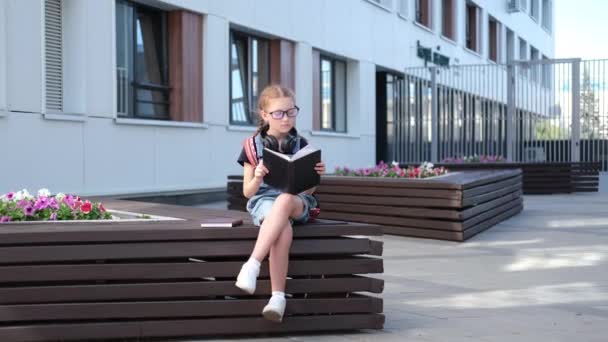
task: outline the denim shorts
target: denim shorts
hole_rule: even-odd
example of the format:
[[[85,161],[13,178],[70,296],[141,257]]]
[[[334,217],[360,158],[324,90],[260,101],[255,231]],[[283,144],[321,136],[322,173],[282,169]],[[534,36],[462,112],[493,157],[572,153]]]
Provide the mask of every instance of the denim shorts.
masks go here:
[[[277,191],[266,191],[266,192],[252,197],[247,203],[247,210],[251,215],[254,225],[260,226],[262,222],[271,209],[276,199],[281,193]],[[312,195],[301,193],[296,196],[301,198],[304,204],[304,209],[302,215],[294,219],[290,218],[290,224],[302,224],[307,222],[309,218],[309,211],[317,206],[317,201]]]

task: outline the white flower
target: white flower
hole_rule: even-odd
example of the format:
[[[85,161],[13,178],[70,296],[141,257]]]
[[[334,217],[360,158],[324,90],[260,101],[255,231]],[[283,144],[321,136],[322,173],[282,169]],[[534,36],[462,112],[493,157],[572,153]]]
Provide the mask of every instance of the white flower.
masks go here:
[[[1,197],[0,195],[0,201],[5,203],[9,201],[6,195],[2,195]]]
[[[63,199],[64,197],[65,199],[65,194],[60,192],[61,193],[57,193],[55,196],[55,197],[58,201],[62,201]]]
[[[28,199],[32,199],[33,197],[28,191],[27,189],[23,189],[22,192],[21,190],[23,198]]]
[[[49,190],[45,188],[43,188],[38,190],[38,197],[42,197],[42,196],[46,197],[50,197],[51,194]]]
[[[399,164],[397,161],[393,160],[391,164],[393,166],[398,166]]]
[[[14,197],[15,201],[20,201],[24,199],[24,197],[25,197],[23,192],[21,191],[19,191],[15,193]]]

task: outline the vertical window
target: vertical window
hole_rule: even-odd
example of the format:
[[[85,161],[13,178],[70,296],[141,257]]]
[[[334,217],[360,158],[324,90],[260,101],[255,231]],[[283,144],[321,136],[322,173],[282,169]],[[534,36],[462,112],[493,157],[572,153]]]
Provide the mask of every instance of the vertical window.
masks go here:
[[[538,20],[539,18],[539,0],[531,0],[530,9],[530,14],[533,19]]]
[[[499,63],[499,58],[500,50],[499,52],[500,42],[500,26],[498,22],[494,18],[490,17],[489,20],[488,38],[489,58],[492,61]]]
[[[63,39],[62,0],[45,0],[45,7],[45,73],[46,109],[50,111],[63,112]]]
[[[550,32],[552,31],[552,15],[553,11],[552,6],[552,1],[550,0],[543,0],[542,11],[543,12],[542,17],[542,26]]]
[[[552,70],[551,64],[547,63],[543,64],[542,65],[542,80],[541,80],[543,87],[547,88],[551,88],[552,80]],[[547,56],[542,55],[542,59],[543,61],[547,61],[548,60]]]
[[[257,102],[259,94],[265,86],[269,84],[270,76],[270,64],[269,41],[265,39],[248,35],[231,30],[230,57],[230,120],[231,124],[249,125],[257,125]]]
[[[515,36],[513,31],[507,28],[506,49],[506,53],[507,63],[509,63],[514,60],[515,39]]]
[[[519,41],[519,60],[526,60],[528,59],[527,54],[527,45],[526,41],[520,38]],[[527,76],[527,69],[524,67],[519,67],[520,73],[523,76]]]
[[[153,119],[169,119],[169,90],[167,31],[167,21],[166,12],[158,9],[120,0],[116,4],[117,62],[118,105],[117,109],[119,116]]]
[[[478,42],[479,36],[479,8],[475,4],[471,2],[466,2],[466,18],[465,22],[466,28],[466,47],[473,51],[480,52],[480,45]]]
[[[416,17],[415,20],[420,24],[428,28],[432,28],[432,0],[415,0],[415,13]]]
[[[452,40],[455,40],[455,34],[454,23],[455,21],[454,0],[442,0],[442,35]]]
[[[519,41],[519,58],[520,60],[524,60],[528,59],[527,52],[527,43],[524,39],[520,38]]]
[[[531,67],[531,77],[534,82],[538,82],[539,80],[539,72],[540,64],[531,64],[530,69]],[[537,49],[532,46],[531,45],[530,52],[530,60],[538,60],[540,56],[539,57],[539,53],[538,49]]]
[[[341,132],[346,132],[346,63],[340,60],[322,56],[320,62],[320,90],[321,108],[320,129]]]

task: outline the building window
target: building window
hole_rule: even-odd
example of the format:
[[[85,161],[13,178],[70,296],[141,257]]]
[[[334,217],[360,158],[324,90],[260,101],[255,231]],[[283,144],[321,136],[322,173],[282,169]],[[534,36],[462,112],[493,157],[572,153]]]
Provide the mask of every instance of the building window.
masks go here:
[[[494,62],[499,63],[500,55],[500,25],[496,19],[490,17],[489,20],[488,37],[489,59]]]
[[[543,0],[543,5],[542,9],[543,13],[542,18],[542,26],[547,30],[550,32],[552,31],[552,15],[553,11],[552,6],[552,1],[550,0]]]
[[[257,109],[257,102],[259,94],[269,83],[270,77],[270,65],[269,40],[249,35],[231,30],[230,37],[230,123],[242,125],[257,125],[258,120]]]
[[[45,26],[44,30],[45,38],[45,88],[46,110],[52,112],[63,112],[63,91],[64,87],[63,80],[63,21],[62,0],[46,0],[44,4],[45,6]]]
[[[507,63],[511,63],[514,59],[515,39],[515,35],[513,31],[507,28],[506,31],[507,32],[506,39],[506,53]]]
[[[519,41],[519,60],[526,60],[528,59],[527,54],[527,43],[524,39],[520,38]],[[520,65],[519,69],[522,76],[527,76],[527,68]]]
[[[415,0],[415,13],[416,17],[415,20],[420,24],[428,28],[432,28],[432,0]]]
[[[552,78],[552,70],[551,64],[547,63],[543,63],[542,66],[542,78],[541,83],[542,81],[542,86],[546,88],[551,88]],[[542,60],[546,62],[548,60],[547,56],[542,55]]]
[[[344,61],[324,56],[320,57],[320,102],[321,106],[320,113],[320,129],[339,132],[346,132],[346,62]]]
[[[539,80],[539,72],[540,64],[534,64],[534,63],[530,65],[531,73],[531,78],[534,82],[538,82]],[[530,48],[530,60],[534,61],[540,59],[540,57],[538,49],[537,49],[532,46]]]
[[[165,120],[169,119],[170,101],[167,31],[167,13],[159,9],[130,2],[119,0],[116,4],[117,80],[118,102],[117,115],[128,117]]]
[[[539,0],[531,0],[530,9],[530,15],[533,19],[538,20],[539,16]]]
[[[477,52],[480,52],[480,45],[478,41],[480,35],[479,32],[480,26],[479,24],[480,10],[478,6],[471,2],[466,2],[466,18],[465,22],[466,28],[466,47],[470,50]]]
[[[527,54],[527,43],[524,39],[520,38],[519,41],[519,59],[522,60],[526,60],[528,59]]]
[[[456,17],[455,18],[454,4],[454,0],[442,0],[442,34],[443,36],[452,40],[456,40],[455,37],[455,25],[454,25]]]

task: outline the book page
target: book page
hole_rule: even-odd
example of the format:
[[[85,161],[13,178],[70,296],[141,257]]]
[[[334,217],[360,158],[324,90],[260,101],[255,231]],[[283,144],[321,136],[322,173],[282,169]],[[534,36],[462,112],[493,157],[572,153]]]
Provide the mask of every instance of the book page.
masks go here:
[[[278,152],[272,150],[267,148],[264,148],[264,153],[271,153],[288,161],[292,160],[292,158],[288,155]]]
[[[308,145],[301,149],[297,152],[291,157],[291,160],[295,160],[303,157],[310,154],[315,152],[319,150],[319,149],[309,144],[310,145]]]

